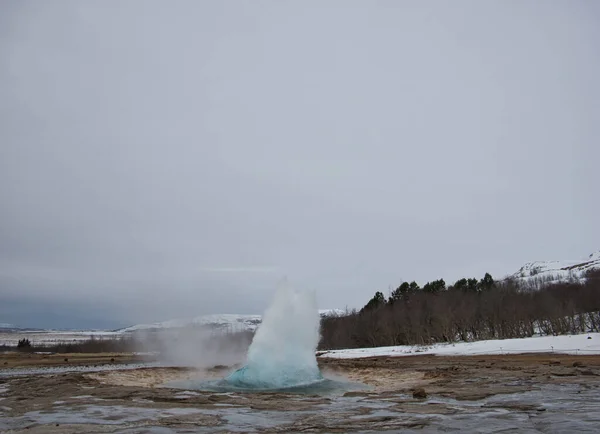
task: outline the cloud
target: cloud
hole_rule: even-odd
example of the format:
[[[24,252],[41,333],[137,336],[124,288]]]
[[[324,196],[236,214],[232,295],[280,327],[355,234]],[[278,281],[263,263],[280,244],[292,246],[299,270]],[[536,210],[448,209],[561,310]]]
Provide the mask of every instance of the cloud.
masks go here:
[[[227,273],[279,273],[280,271],[277,267],[269,266],[255,266],[251,267],[204,267],[200,270],[204,272]]]

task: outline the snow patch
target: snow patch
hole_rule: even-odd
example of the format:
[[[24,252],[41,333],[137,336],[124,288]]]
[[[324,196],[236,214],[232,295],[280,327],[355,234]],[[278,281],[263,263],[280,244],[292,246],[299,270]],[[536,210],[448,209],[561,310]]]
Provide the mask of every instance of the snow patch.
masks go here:
[[[586,333],[588,334],[537,337],[497,340],[490,340],[449,344],[436,344],[428,346],[401,346],[336,350],[318,353],[320,357],[339,358],[359,358],[385,356],[438,355],[453,356],[477,355],[536,353],[554,353],[584,355],[600,354],[600,333]]]

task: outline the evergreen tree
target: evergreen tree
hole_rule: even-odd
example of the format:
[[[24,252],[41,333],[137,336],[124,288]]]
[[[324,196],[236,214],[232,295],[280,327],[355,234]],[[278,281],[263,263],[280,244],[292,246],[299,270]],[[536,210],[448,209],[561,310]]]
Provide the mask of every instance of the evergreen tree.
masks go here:
[[[17,348],[20,349],[30,349],[31,347],[31,343],[29,339],[25,338],[21,339],[18,342]]]
[[[438,292],[446,290],[446,284],[444,280],[443,279],[439,279],[431,282],[426,283],[423,288],[423,291],[429,293],[438,293]]]
[[[374,296],[361,310],[361,312],[366,310],[375,309],[383,305],[385,305],[386,301],[384,296],[382,292],[378,291],[377,291]]]
[[[415,293],[421,289],[419,285],[414,281],[412,281],[409,285],[409,292],[411,293]]]
[[[452,285],[452,289],[465,292],[466,290],[467,292],[468,286],[467,280],[466,278],[462,278],[462,279],[457,280],[453,286]]]
[[[478,290],[478,280],[475,278],[469,278],[467,281],[467,290],[471,292],[477,292]]]
[[[491,289],[495,286],[495,282],[491,275],[488,273],[486,273],[483,279],[481,279],[479,283],[479,287],[481,291],[486,291]]]
[[[410,284],[407,282],[403,282],[401,285],[392,292],[390,297],[389,300],[390,304],[400,300],[405,299],[410,291]]]

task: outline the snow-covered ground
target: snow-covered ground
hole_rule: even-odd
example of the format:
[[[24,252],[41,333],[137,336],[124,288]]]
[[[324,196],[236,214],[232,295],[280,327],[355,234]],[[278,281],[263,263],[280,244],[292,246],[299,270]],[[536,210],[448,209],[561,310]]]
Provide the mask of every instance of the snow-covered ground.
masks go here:
[[[558,353],[587,355],[600,354],[600,333],[587,333],[589,334],[554,336],[549,336],[513,339],[466,342],[451,344],[436,344],[428,346],[401,346],[336,350],[319,353],[321,357],[340,358],[360,358],[382,356],[438,355],[454,356],[467,355],[536,353]]]

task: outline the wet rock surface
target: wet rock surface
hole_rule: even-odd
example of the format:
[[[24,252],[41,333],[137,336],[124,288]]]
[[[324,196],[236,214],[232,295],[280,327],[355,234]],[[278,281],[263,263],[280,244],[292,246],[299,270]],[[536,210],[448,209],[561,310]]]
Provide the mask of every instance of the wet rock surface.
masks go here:
[[[233,369],[225,367],[203,370],[161,367],[106,371],[98,372],[70,372],[2,377],[0,367],[0,432],[55,433],[96,432],[155,433],[203,432],[333,432],[413,431],[432,432],[457,430],[467,432],[497,432],[506,431],[535,432],[600,432],[600,356],[558,356],[554,355],[525,356],[432,357],[428,356],[342,360],[326,359],[319,362],[325,376],[361,382],[369,386],[368,390],[320,394],[210,392],[163,387],[174,379],[220,378]]]

